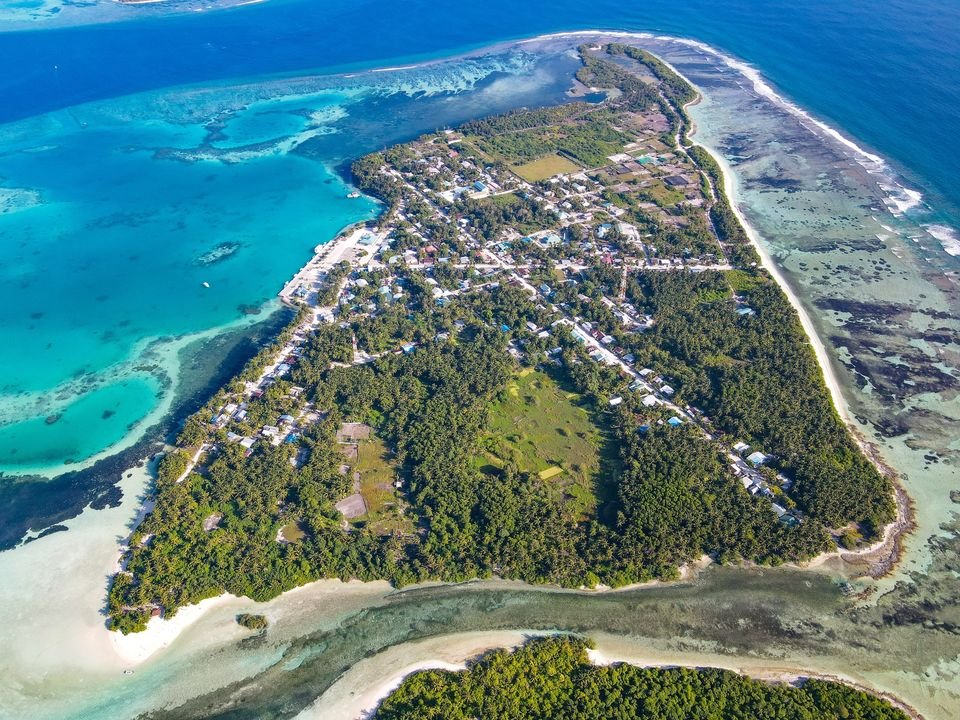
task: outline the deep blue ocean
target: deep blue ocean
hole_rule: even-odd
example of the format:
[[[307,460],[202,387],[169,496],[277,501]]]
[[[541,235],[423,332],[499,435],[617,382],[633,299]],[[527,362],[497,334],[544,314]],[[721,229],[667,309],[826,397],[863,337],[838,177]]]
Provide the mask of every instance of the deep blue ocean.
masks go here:
[[[138,8],[145,20],[61,29],[0,34],[0,120],[14,119],[90,100],[171,85],[307,69],[331,70],[434,57],[500,40],[557,31],[594,28],[655,31],[702,40],[757,66],[784,94],[896,162],[909,177],[960,209],[960,186],[954,178],[960,131],[960,3],[953,0],[584,0],[492,0],[446,3],[423,0],[269,0],[260,4],[216,12],[159,16],[154,5]]]

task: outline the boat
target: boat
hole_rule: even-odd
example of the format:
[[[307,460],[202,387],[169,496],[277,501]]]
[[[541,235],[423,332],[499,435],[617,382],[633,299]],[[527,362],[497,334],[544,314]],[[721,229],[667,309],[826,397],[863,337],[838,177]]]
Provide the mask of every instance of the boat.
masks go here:
[[[205,281],[202,284],[204,288],[209,288],[210,286],[209,282]]]
[[[351,199],[355,199],[360,197],[362,195],[357,191],[353,191],[347,194],[347,198]]]

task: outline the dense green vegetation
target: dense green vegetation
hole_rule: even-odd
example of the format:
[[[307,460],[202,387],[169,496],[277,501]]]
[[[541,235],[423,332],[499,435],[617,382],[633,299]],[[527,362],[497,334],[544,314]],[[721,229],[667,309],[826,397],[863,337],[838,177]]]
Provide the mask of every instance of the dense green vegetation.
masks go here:
[[[424,671],[411,675],[378,707],[373,720],[472,720],[479,717],[501,720],[679,720],[685,718],[780,720],[906,720],[907,715],[880,698],[838,683],[809,679],[799,686],[763,683],[728,671],[715,669],[641,668],[625,664],[594,667],[587,657],[587,643],[572,637],[532,641],[514,651],[497,651],[488,654],[462,672]]]
[[[256,614],[243,613],[236,616],[236,622],[240,625],[251,630],[263,630],[267,628],[268,624],[268,620],[264,615]]]
[[[571,159],[587,167],[597,167],[607,163],[607,156],[619,152],[628,137],[613,127],[608,112],[585,104],[575,103],[547,110],[515,113],[466,125],[464,131],[471,134],[472,141],[480,150],[514,164],[526,163],[554,153]],[[538,119],[542,121],[540,125],[531,124]],[[523,122],[519,122],[518,114],[523,117]]]
[[[657,368],[673,378],[681,401],[699,407],[732,441],[743,440],[775,456],[773,463],[796,481],[792,496],[801,509],[831,528],[854,522],[862,523],[867,536],[892,519],[894,511],[888,483],[859,451],[833,408],[813,351],[788,300],[766,273],[755,272],[649,273],[632,276],[627,285],[628,300],[655,319],[654,327],[646,333],[624,333],[618,321],[567,293],[564,297],[637,356],[641,363]],[[597,266],[577,292],[589,294],[620,283],[619,273]],[[752,315],[739,315],[730,299],[732,283]]]
[[[352,281],[339,324],[322,324],[301,344],[288,377],[267,382],[245,402],[244,416],[218,422],[222,408],[259,377],[307,315],[303,313],[230,384],[184,424],[177,446],[158,466],[155,508],[133,535],[127,572],[118,573],[108,594],[111,626],[124,632],[141,630],[156,607],[171,615],[184,605],[227,592],[261,601],[317,578],[386,579],[398,585],[430,579],[457,581],[494,575],[570,587],[625,584],[677,576],[678,567],[708,553],[721,562],[743,560],[772,564],[807,559],[832,546],[825,526],[870,535],[893,516],[889,484],[859,452],[834,410],[800,323],[782,292],[761,268],[723,194],[722,175],[709,154],[697,148],[668,150],[671,160],[702,171],[721,195],[709,212],[734,271],[626,273],[624,289],[633,313],[650,321],[643,331],[628,325],[609,306],[625,278],[622,268],[592,256],[582,272],[558,273],[545,249],[533,242],[516,241],[537,264],[529,279],[555,287],[546,305],[500,275],[486,289],[469,289],[481,274],[438,261],[428,272],[400,265],[360,272],[341,264],[320,290],[321,301],[333,303],[341,283]],[[625,140],[615,126],[619,110],[658,108],[676,123],[692,90],[668,68],[642,52],[609,45],[608,55],[626,55],[645,66],[660,85],[646,83],[608,61],[584,54],[583,81],[624,91],[616,103],[597,107],[581,103],[475,121],[463,129],[473,142],[513,161],[560,151],[589,166]],[[505,227],[525,232],[553,227],[558,218],[526,192],[450,202],[442,218],[395,176],[420,178],[424,159],[406,145],[360,159],[353,168],[359,187],[402,209],[406,220],[390,228],[393,254],[411,252],[422,259],[472,253],[457,230],[459,219],[482,240],[495,240]],[[680,405],[694,405],[703,427],[674,418],[665,406],[650,406],[621,371],[591,358],[565,324],[555,324],[560,307],[611,337],[609,346],[670,379]],[[642,214],[635,198],[597,181],[603,201],[624,208],[649,245],[682,255],[722,253],[702,208],[674,206],[663,224]],[[731,470],[728,446],[741,439],[773,456],[762,471],[770,481],[772,498],[751,495]],[[348,458],[338,437],[344,423],[363,423],[374,431]],[[361,513],[346,520],[336,505],[354,493],[362,497]],[[628,257],[635,247],[613,227],[604,242]],[[284,419],[297,430],[268,442],[263,431]],[[402,301],[386,300],[379,283],[391,292],[402,282]],[[779,520],[770,500],[801,516]],[[199,447],[210,448],[188,474],[188,460]],[[459,293],[436,300],[439,288]],[[355,364],[355,351],[371,356]],[[257,438],[249,449],[236,441]]]
[[[370,364],[347,367],[329,364],[339,351],[343,328],[325,325],[310,343],[293,377],[324,416],[294,445],[259,444],[248,458],[238,445],[221,442],[203,471],[176,483],[185,466],[183,453],[172,453],[162,462],[157,483],[157,506],[134,535],[128,574],[117,575],[109,603],[115,627],[126,631],[140,629],[147,618],[142,608],[158,604],[171,614],[180,606],[225,592],[265,600],[287,589],[321,577],[386,579],[401,584],[433,578],[459,580],[494,575],[567,585],[617,585],[675,575],[677,565],[709,552],[723,559],[742,557],[766,563],[808,557],[826,547],[826,539],[816,522],[789,528],[778,522],[765,500],[751,497],[725,469],[717,448],[697,437],[692,429],[654,425],[645,435],[637,432],[638,425],[651,419],[633,395],[609,415],[609,432],[622,470],[610,513],[583,519],[584,503],[557,493],[535,466],[526,471],[513,461],[482,472],[473,459],[483,453],[491,422],[489,408],[506,392],[515,367],[505,350],[509,337],[523,337],[534,351],[533,337],[518,328],[541,313],[522,290],[504,287],[468,295],[446,309],[421,308],[406,328],[409,337],[430,337],[462,320],[466,327],[448,342],[426,342],[411,354],[388,354]],[[334,503],[351,492],[333,436],[343,420],[369,423],[392,450],[418,532],[378,531],[375,525],[343,529]],[[622,385],[615,371],[588,360],[574,339],[560,335],[563,352],[555,372],[599,411],[605,406],[606,387]],[[278,383],[248,408],[261,423],[291,409],[285,383]],[[278,529],[293,523],[304,532],[297,542],[277,542]],[[300,447],[309,456],[299,467],[290,464]],[[215,513],[221,515],[215,529],[205,530],[204,521]]]

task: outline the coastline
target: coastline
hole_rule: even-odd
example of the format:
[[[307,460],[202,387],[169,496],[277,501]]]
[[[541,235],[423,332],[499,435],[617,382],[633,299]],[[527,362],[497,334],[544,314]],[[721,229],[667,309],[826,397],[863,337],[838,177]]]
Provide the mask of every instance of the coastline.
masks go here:
[[[731,209],[761,260],[761,264],[771,276],[796,313],[812,348],[835,409],[860,451],[875,467],[879,472],[891,481],[896,512],[895,519],[885,526],[880,539],[867,547],[852,551],[839,550],[823,553],[797,567],[814,569],[835,556],[849,564],[862,564],[866,556],[877,555],[877,560],[867,561],[868,570],[862,574],[877,578],[893,572],[902,557],[904,537],[914,529],[912,502],[893,468],[883,460],[879,448],[865,437],[854,421],[826,347],[816,330],[812,319],[762,242],[759,233],[748,221],[740,209],[737,200],[737,178],[727,160],[722,154],[696,140],[696,125],[690,116],[686,134],[692,144],[703,149],[714,159],[721,171],[725,193]],[[702,93],[697,88],[697,97],[682,109],[700,103]],[[695,88],[694,84],[670,65],[672,70]],[[850,140],[845,142],[856,148]]]
[[[389,648],[350,667],[320,696],[309,706],[295,716],[296,720],[356,720],[369,717],[385,698],[398,688],[408,676],[423,670],[443,670],[456,671],[465,669],[469,661],[481,654],[497,649],[517,647],[531,637],[544,637],[552,633],[516,630],[518,631],[471,632],[413,642]],[[390,671],[383,672],[384,666],[390,667]]]
[[[707,151],[720,167],[726,194],[731,208],[761,259],[762,264],[780,288],[797,314],[813,350],[835,409],[865,456],[884,474],[894,482],[897,518],[885,527],[879,539],[867,547],[852,551],[836,550],[822,553],[807,561],[788,565],[801,570],[816,570],[832,560],[840,559],[853,577],[881,577],[893,571],[903,554],[903,537],[914,527],[909,498],[890,467],[880,459],[879,450],[865,439],[854,424],[826,348],[816,331],[811,318],[762,244],[759,233],[747,222],[736,201],[736,177],[725,157],[695,140],[696,126],[690,116],[686,133],[689,141]],[[367,234],[381,235],[367,228],[370,219],[346,225],[330,240],[315,247],[311,257],[277,293],[284,303],[290,305],[295,292],[301,287],[315,290],[323,274],[342,261],[355,262],[364,251],[359,241]],[[143,636],[139,642],[115,643],[119,654],[135,663],[141,663],[163,648],[167,647],[188,627],[209,611],[234,596],[223,594],[194,605],[184,606],[172,619],[154,618],[147,629],[131,636]],[[690,582],[700,571],[714,563],[707,555],[681,566],[676,580],[639,583],[617,588],[556,589],[557,592],[594,593],[613,593]],[[656,36],[643,33],[606,33],[601,30],[540,36],[519,43],[572,36],[652,38]],[[697,97],[683,108],[701,102],[701,91],[674,67],[656,56],[697,90]],[[287,591],[279,596],[330,581],[321,579]],[[533,590],[549,588],[520,583]],[[854,570],[865,565],[865,571]],[[190,611],[186,619],[179,618]],[[472,582],[486,582],[475,578]],[[309,303],[317,313],[316,305]]]
[[[204,601],[196,606],[191,606],[182,608],[175,617],[168,621],[151,621],[151,633],[154,627],[159,625],[159,629],[165,632],[157,632],[151,642],[155,647],[151,652],[135,662],[141,663],[156,653],[172,644],[176,637],[188,627],[192,627],[199,619],[202,616],[225,604],[231,600],[231,596],[226,595],[216,598],[212,598],[208,601]],[[884,529],[883,539],[868,547],[854,553],[851,553],[839,550],[831,553],[826,553],[810,561],[802,567],[817,567],[827,561],[837,558],[843,559],[845,557],[856,556],[855,561],[862,554],[882,550],[876,546],[880,544],[882,548],[886,548],[888,543],[899,544],[899,548],[893,548],[903,552],[902,541],[907,531],[903,531],[895,529],[892,524]],[[171,636],[164,623],[176,624],[181,620],[181,616],[186,614],[195,607],[199,610],[200,606],[204,606],[202,612],[199,612],[197,617],[184,620],[184,626],[177,630],[177,632]],[[838,405],[838,412],[841,412],[843,418],[847,425],[853,429],[859,442],[867,443],[865,445],[876,452],[876,447],[872,445],[858,434],[855,429],[851,424],[847,415],[848,411],[845,406],[842,412]],[[329,598],[334,602],[340,602],[340,598],[343,598],[342,588],[335,588]],[[791,302],[795,299],[793,294],[786,284],[781,284],[780,279],[775,277],[782,290],[786,293]],[[903,489],[898,487],[898,499],[904,503],[902,506],[898,501],[898,519],[900,516],[900,510],[905,507],[908,500],[906,497],[900,498],[900,491]],[[822,677],[826,679],[835,679],[839,676],[808,674],[803,675],[807,677]],[[730,193],[731,205],[740,218],[738,207],[733,201],[733,196],[728,186],[728,195]],[[724,174],[725,180],[728,184],[730,180],[725,164],[720,164]],[[825,377],[829,371],[832,375],[832,368],[829,363],[825,366],[821,363]],[[311,584],[287,592],[289,593],[310,588],[315,584]],[[744,226],[749,233],[752,228],[744,222]],[[616,592],[630,588],[617,589],[610,592]],[[493,635],[493,633],[482,633],[488,637]],[[413,668],[408,671],[409,673],[421,668]],[[811,337],[811,343],[816,335],[810,336],[808,332],[808,337]],[[671,585],[682,581],[671,581]],[[893,569],[893,566],[889,566],[888,572]],[[803,313],[799,310],[801,317],[803,319]],[[889,695],[885,695],[888,699],[892,699]],[[821,358],[818,355],[818,364]],[[883,462],[875,459],[874,462]],[[215,604],[216,600],[222,601]],[[203,605],[209,602],[209,606]],[[863,689],[869,689],[865,685]],[[770,273],[774,274],[772,268]],[[142,633],[139,635],[146,635],[146,633]],[[539,588],[531,587],[535,590]],[[710,152],[716,158],[717,156]],[[770,671],[772,677],[773,671]],[[335,240],[330,241],[332,244]],[[847,684],[855,684],[851,682]]]

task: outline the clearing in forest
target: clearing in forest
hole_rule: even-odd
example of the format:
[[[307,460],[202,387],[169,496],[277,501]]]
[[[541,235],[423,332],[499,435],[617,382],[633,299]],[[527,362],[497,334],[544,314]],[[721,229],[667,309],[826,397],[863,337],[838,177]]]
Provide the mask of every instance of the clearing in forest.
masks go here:
[[[597,505],[596,485],[600,467],[601,432],[591,419],[590,412],[580,402],[580,396],[566,391],[546,372],[525,370],[514,376],[504,392],[491,408],[488,432],[481,440],[482,456],[477,459],[478,464],[489,469],[502,467],[507,461],[513,461],[522,472],[534,473],[564,497],[572,514],[578,517],[593,516]]]
[[[529,182],[538,182],[558,175],[578,172],[581,168],[569,159],[554,153],[511,168],[515,173]]]
[[[393,531],[412,532],[412,520],[403,513],[403,503],[394,484],[397,479],[396,472],[389,449],[375,434],[368,434],[367,439],[361,440],[356,444],[356,458],[352,463],[349,471],[356,480],[355,488],[367,511],[351,520],[355,523],[361,523],[380,533],[388,533]]]

